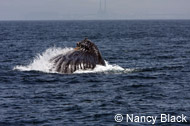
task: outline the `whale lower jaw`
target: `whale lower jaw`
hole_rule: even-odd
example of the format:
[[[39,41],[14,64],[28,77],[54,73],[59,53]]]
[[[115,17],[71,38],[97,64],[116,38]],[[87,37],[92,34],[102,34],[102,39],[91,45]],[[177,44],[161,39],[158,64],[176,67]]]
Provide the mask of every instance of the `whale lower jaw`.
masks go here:
[[[64,73],[69,74],[74,72],[78,70],[84,70],[93,69],[97,66],[95,65],[101,65],[105,66],[105,63],[103,59],[87,52],[81,51],[80,51],[73,50],[64,55],[62,54],[61,54],[52,58],[52,59],[49,61],[53,63],[53,68],[56,72],[60,73]]]

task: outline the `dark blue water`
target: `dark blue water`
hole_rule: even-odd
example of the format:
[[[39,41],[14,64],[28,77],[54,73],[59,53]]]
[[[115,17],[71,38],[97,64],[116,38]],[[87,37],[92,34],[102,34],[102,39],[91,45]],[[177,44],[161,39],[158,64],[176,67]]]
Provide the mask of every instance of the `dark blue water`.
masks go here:
[[[115,122],[114,118],[115,114],[124,114],[145,115],[158,116],[163,113],[174,115],[178,115],[185,114],[188,118],[188,123],[162,123],[158,120],[155,125],[169,125],[173,126],[182,125],[190,125],[190,30],[190,20],[178,21],[171,21],[166,21],[25,21],[10,21],[0,22],[0,125],[5,126],[39,126],[58,125],[62,126],[71,125],[81,126],[88,125],[98,126],[125,125],[140,125],[151,125],[151,123],[126,123],[125,119],[120,123]],[[27,71],[13,70],[16,65],[29,65],[36,55],[45,51],[45,50],[54,46],[61,47],[75,47],[77,41],[81,41],[85,36],[96,43],[104,58],[111,64],[117,64],[123,68],[134,69],[132,72],[107,72],[91,73],[71,74],[67,75],[52,73],[47,73],[40,71]]]

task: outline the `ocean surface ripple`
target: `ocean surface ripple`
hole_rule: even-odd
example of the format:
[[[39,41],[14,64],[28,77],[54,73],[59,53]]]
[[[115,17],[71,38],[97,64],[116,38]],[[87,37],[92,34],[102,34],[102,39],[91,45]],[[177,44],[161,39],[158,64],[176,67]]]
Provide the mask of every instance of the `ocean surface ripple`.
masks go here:
[[[0,126],[36,126],[61,125],[68,126],[72,125],[81,126],[88,125],[97,126],[128,125],[133,126],[152,125],[149,123],[126,123],[126,121],[119,123],[115,122],[114,118],[115,114],[154,115],[158,116],[163,113],[175,115],[179,115],[183,114],[190,118],[190,35],[190,24],[189,20],[162,20],[154,21],[145,21],[4,21],[0,22],[0,113]],[[87,37],[94,42],[99,48],[106,62],[106,66],[97,66],[94,70],[78,71],[73,74],[60,74],[50,70],[51,65],[47,60],[60,53],[65,53],[76,46],[76,42],[83,39]],[[190,125],[190,119],[188,123],[163,123],[157,122],[156,125],[174,126],[183,125]]]

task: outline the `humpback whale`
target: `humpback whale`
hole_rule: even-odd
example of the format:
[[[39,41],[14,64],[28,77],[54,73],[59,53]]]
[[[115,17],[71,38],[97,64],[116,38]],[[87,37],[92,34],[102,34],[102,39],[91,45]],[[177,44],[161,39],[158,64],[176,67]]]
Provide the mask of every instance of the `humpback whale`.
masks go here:
[[[93,69],[97,66],[95,65],[101,65],[105,66],[105,62],[100,52],[95,44],[91,41],[86,38],[85,39],[79,42],[77,42],[77,47],[70,51],[65,54],[61,54],[56,56],[49,60],[53,63],[53,67],[56,71],[57,72],[62,73],[66,73],[67,74],[75,72],[76,70],[80,70]]]

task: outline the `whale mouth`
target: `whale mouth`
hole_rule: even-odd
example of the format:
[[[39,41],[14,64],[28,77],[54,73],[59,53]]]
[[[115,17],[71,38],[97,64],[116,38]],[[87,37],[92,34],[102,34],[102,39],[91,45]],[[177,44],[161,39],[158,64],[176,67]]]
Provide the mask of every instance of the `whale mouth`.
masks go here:
[[[54,57],[50,59],[50,62],[54,63],[52,68],[56,70],[57,72],[62,73],[72,73],[80,69],[86,70],[87,69],[93,69],[97,66],[95,65],[101,65],[105,66],[105,62],[102,57],[97,47],[94,43],[87,39],[85,39],[77,43],[76,46],[77,46],[74,50],[69,52],[65,54],[61,54]]]

